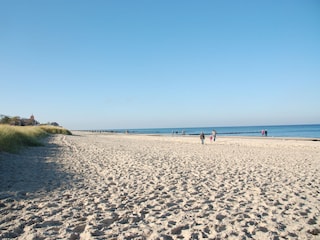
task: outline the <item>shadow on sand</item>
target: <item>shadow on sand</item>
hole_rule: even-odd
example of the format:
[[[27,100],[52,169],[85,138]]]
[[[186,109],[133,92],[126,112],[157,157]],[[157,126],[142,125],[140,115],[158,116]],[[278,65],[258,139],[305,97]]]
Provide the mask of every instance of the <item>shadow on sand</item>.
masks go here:
[[[36,194],[44,194],[58,188],[68,188],[73,177],[73,175],[64,171],[62,165],[55,160],[61,158],[61,146],[52,143],[50,136],[43,141],[44,146],[38,147],[30,147],[23,150],[18,154],[0,153],[0,199],[13,198],[17,200],[19,199],[32,198],[32,195]]]

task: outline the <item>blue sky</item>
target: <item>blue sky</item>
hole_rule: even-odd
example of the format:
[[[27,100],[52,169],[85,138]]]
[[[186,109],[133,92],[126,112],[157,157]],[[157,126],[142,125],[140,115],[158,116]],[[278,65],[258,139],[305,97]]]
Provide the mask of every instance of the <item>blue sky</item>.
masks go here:
[[[223,126],[320,123],[320,1],[278,1],[97,1],[22,1],[0,0],[0,114],[25,117],[34,114],[37,120],[44,123],[54,121],[70,129],[94,129]]]

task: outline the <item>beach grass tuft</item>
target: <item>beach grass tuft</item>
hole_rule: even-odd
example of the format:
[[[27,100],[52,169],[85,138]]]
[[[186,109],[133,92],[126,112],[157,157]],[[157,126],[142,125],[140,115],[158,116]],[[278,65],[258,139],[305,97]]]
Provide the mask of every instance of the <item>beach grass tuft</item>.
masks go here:
[[[53,126],[49,125],[40,125],[39,127],[46,132],[50,134],[57,134],[72,135],[72,133],[67,129],[60,127]]]
[[[20,126],[0,125],[0,152],[17,153],[22,147],[33,146],[43,146],[41,139],[42,139],[50,134],[65,134],[69,135],[72,133],[68,130],[60,127],[48,126]]]

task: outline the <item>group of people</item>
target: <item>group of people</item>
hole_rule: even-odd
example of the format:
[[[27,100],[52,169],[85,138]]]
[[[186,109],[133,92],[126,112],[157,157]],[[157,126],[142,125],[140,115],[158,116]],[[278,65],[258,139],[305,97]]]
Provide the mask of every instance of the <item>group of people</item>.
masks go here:
[[[268,133],[266,129],[265,129],[261,130],[261,132],[262,136],[266,136],[267,138],[268,134]]]
[[[212,130],[212,134],[210,136],[210,142],[217,140],[216,139],[217,132],[214,130]],[[204,144],[205,139],[205,135],[202,131],[200,134],[200,139],[202,144]]]
[[[210,142],[214,141],[216,140],[216,136],[217,134],[216,130],[212,130],[212,134],[210,136]],[[200,134],[200,139],[202,144],[204,144],[205,140],[205,135],[202,131]],[[261,130],[262,137],[263,136],[267,137],[268,136],[268,132],[267,129],[265,129]]]

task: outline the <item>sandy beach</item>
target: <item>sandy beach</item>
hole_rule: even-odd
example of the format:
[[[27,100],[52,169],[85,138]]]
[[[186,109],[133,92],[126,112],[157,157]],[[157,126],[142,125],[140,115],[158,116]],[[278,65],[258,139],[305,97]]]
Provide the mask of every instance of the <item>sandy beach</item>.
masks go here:
[[[320,239],[320,141],[292,140],[261,138],[218,138],[216,142],[211,143],[207,135],[205,144],[201,145],[199,136],[149,136],[117,134],[104,134],[84,132],[73,132],[73,136],[56,135],[49,138],[43,147],[34,147],[23,150],[19,155],[0,153],[0,239],[157,239]]]

